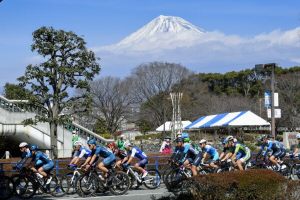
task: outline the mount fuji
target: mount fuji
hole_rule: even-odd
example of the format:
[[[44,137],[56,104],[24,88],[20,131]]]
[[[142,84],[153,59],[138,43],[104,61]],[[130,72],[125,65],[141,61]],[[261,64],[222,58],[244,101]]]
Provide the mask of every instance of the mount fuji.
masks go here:
[[[225,72],[231,70],[240,70],[242,66],[248,66],[252,67],[256,63],[261,63],[276,62],[286,65],[296,65],[300,63],[300,58],[298,53],[300,50],[300,27],[284,31],[280,30],[275,30],[271,32],[255,35],[251,37],[242,37],[238,35],[228,35],[218,31],[207,31],[194,25],[180,17],[160,15],[139,29],[117,43],[110,45],[91,48],[102,58],[103,71],[105,75],[127,74],[136,66],[142,63],[156,61],[163,61],[179,63],[187,66],[194,71],[203,72]]]
[[[161,15],[154,19],[144,26],[135,32],[125,38],[118,43],[110,46],[102,47],[102,50],[123,51],[149,51],[167,49],[172,49],[180,47],[187,47],[192,46],[196,44],[203,39],[204,39],[205,31],[202,29],[179,17],[171,16],[167,16]]]

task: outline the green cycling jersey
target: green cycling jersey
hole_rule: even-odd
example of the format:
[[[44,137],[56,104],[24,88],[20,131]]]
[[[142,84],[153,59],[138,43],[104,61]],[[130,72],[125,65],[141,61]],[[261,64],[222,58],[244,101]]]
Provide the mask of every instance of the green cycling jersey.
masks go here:
[[[247,150],[248,152],[249,150],[245,145],[238,143],[235,145],[235,149],[234,153],[237,154],[239,152],[244,153],[242,154],[247,154]]]

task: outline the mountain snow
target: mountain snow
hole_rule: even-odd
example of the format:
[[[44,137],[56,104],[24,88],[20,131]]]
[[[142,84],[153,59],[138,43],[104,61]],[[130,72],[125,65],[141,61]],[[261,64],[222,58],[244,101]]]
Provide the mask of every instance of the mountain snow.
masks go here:
[[[180,47],[186,47],[194,45],[203,38],[205,31],[201,29],[187,21],[179,17],[161,15],[154,19],[144,26],[138,30],[122,40],[116,44],[104,47],[103,50],[122,51],[122,50],[127,51],[129,50],[134,51],[146,51],[153,50],[172,49]]]

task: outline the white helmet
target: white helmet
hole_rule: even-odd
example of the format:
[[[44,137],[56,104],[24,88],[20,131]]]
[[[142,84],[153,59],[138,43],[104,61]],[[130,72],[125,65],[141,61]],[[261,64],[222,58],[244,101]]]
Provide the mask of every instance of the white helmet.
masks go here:
[[[28,146],[28,143],[24,142],[22,142],[19,144],[19,148],[24,148],[22,147]]]
[[[203,139],[199,141],[199,145],[200,144],[208,142],[204,139]]]
[[[126,148],[133,145],[130,144],[130,142],[125,142],[124,145],[125,149]]]
[[[300,139],[300,134],[299,132],[296,136],[297,139]]]
[[[121,133],[120,138],[124,138],[123,139],[126,137],[124,136],[126,135],[122,134]]]
[[[83,145],[82,142],[78,141],[77,140],[74,144],[74,146],[78,145],[82,146]]]
[[[234,137],[230,135],[231,136],[227,136],[226,139],[228,141],[234,140]]]

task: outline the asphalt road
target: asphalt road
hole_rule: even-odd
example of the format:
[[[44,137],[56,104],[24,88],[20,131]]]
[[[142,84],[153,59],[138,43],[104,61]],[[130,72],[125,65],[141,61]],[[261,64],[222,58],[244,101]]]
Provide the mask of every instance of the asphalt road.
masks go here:
[[[160,197],[172,195],[172,193],[168,192],[164,185],[161,185],[160,187],[154,190],[150,190],[143,187],[140,188],[135,190],[129,190],[126,194],[118,196],[113,195],[108,192],[104,194],[100,194],[96,196],[88,197],[81,197],[76,194],[72,195],[67,195],[63,197],[56,198],[49,195],[36,195],[31,199],[34,200],[41,200],[39,199],[48,200],[68,200],[72,199],[79,200],[99,200],[97,199],[106,200],[151,200],[160,198]],[[14,197],[15,198],[10,198],[13,200],[18,199]]]

